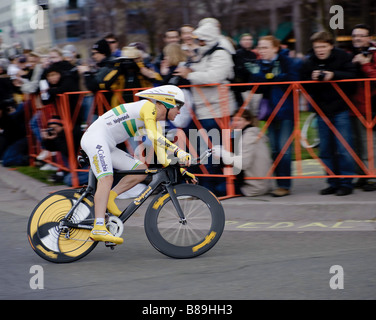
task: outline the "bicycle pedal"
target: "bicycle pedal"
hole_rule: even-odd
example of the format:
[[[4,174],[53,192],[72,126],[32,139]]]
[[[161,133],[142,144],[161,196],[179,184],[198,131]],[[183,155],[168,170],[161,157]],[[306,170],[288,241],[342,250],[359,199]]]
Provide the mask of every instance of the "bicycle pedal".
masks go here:
[[[118,245],[112,242],[107,242],[106,240],[105,245],[105,246],[111,248],[109,249],[114,250],[116,245]]]

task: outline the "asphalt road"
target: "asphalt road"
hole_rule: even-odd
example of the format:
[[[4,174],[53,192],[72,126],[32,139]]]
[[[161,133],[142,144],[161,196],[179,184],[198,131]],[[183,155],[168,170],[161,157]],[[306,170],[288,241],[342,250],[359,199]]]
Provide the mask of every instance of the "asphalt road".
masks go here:
[[[88,256],[74,263],[58,265],[43,260],[33,252],[27,240],[26,231],[28,215],[37,202],[21,192],[0,186],[0,300],[13,299],[66,299],[179,300],[224,300],[228,303],[235,300],[274,299],[290,300],[323,299],[376,299],[376,231],[304,231],[295,228],[290,231],[259,231],[251,228],[240,231],[233,228],[226,229],[218,244],[211,251],[200,257],[190,260],[177,260],[166,257],[157,251],[149,244],[142,227],[133,225],[125,227],[124,244],[112,251],[100,244]],[[332,266],[340,266],[344,273],[342,278],[340,272],[329,273]],[[330,283],[338,286],[343,288],[332,289]],[[40,276],[38,282],[34,279],[36,275]],[[38,283],[37,289],[31,289]],[[149,306],[149,302],[145,302],[145,306]]]

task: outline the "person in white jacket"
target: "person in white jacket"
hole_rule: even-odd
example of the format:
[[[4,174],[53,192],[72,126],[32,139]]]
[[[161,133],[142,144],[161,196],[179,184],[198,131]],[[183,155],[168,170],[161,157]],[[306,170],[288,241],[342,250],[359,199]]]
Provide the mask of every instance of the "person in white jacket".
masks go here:
[[[234,77],[232,54],[230,51],[220,45],[222,37],[217,27],[212,24],[207,23],[192,32],[198,39],[200,47],[199,52],[200,57],[198,61],[187,66],[179,67],[174,74],[189,80],[192,85],[223,84],[228,84],[230,79]],[[235,108],[235,99],[229,87],[228,90],[228,95],[219,94],[220,91],[224,91],[220,86],[215,86],[199,87],[203,95],[197,89],[193,89],[196,116],[200,120],[219,118],[231,115]],[[209,130],[208,125],[205,121],[202,123],[204,128]],[[207,104],[206,101],[210,103],[210,108]]]
[[[220,137],[223,127],[220,126],[223,117],[230,116],[235,110],[235,101],[233,93],[230,88],[225,86],[234,75],[234,65],[231,53],[224,48],[220,47],[220,42],[222,38],[218,27],[210,23],[206,23],[192,32],[197,37],[199,44],[199,55],[198,60],[188,66],[184,66],[177,68],[174,74],[189,80],[192,85],[210,85],[191,88],[195,108],[194,111],[197,118],[200,121],[202,128],[209,132],[217,129]],[[199,179],[203,185],[218,195],[223,195],[217,190],[218,178],[205,178]],[[205,165],[208,172],[212,174],[221,174],[222,172],[218,166],[213,165],[209,158],[209,164]],[[198,154],[208,147],[204,143],[198,146]]]
[[[246,108],[241,115],[235,114],[232,119],[232,128],[242,130],[242,134],[240,139],[236,139],[238,144],[234,148],[237,153],[234,154],[226,150],[221,146],[217,146],[213,147],[213,153],[216,158],[221,157],[223,162],[227,165],[232,165],[239,173],[236,180],[236,192],[246,196],[259,196],[269,193],[271,185],[269,179],[258,179],[252,180],[243,178],[248,177],[255,177],[260,178],[266,176],[272,165],[271,153],[268,144],[268,138],[264,135],[260,135],[260,129],[255,125],[257,120],[254,115]]]

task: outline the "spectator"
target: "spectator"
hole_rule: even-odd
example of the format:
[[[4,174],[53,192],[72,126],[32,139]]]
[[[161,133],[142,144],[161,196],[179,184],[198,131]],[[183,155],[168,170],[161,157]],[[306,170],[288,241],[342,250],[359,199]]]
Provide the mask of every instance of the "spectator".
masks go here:
[[[181,40],[179,31],[174,29],[171,29],[167,30],[164,36],[164,42],[166,45],[170,43],[180,43]]]
[[[58,47],[54,47],[45,52],[45,53],[40,60],[43,71],[40,77],[38,84],[38,88],[35,89],[35,83],[31,84],[31,83],[26,84],[26,88],[23,87],[25,93],[27,94],[30,88],[37,90],[35,92],[41,92],[41,101],[37,100],[37,111],[32,117],[29,123],[32,132],[40,145],[42,142],[41,135],[42,121],[43,115],[42,106],[50,103],[54,104],[56,94],[52,97],[48,91],[50,89],[46,75],[51,65],[63,61],[63,53]],[[49,156],[49,152],[43,149],[43,144],[42,146],[42,150],[40,154],[35,158],[38,160],[43,160]],[[44,169],[48,168],[52,168],[52,165],[46,165]],[[53,91],[50,92],[53,94]]]
[[[227,50],[217,49],[220,38],[219,30],[211,24],[206,24],[193,31],[199,40],[201,58],[198,62],[192,63],[189,67],[185,66],[176,69],[174,74],[188,80],[192,84],[197,85],[217,83],[226,84],[234,76],[232,56]],[[209,110],[197,90],[193,90],[196,112],[198,119],[202,121],[203,126],[208,130],[213,127],[218,128],[214,119],[223,117],[232,113],[235,106],[233,96],[229,95],[229,105],[223,111],[220,105],[218,87],[203,87],[201,89],[210,103],[214,113]]]
[[[141,42],[133,42],[129,44],[128,47],[134,47],[138,49],[141,53],[141,55],[142,61],[147,68],[153,68],[152,60],[150,55],[147,51],[145,44]]]
[[[317,32],[311,38],[313,51],[304,62],[302,73],[303,80],[328,81],[333,80],[350,79],[356,77],[356,70],[351,60],[351,56],[341,49],[334,47],[334,40],[331,34],[327,32]],[[349,108],[346,103],[330,83],[306,84],[306,90],[321,109],[325,116],[338,131],[347,143],[352,147],[352,131],[349,113]],[[318,123],[320,142],[320,157],[324,164],[336,175],[354,175],[354,161],[349,152],[327,124],[323,118],[319,117]],[[329,187],[321,190],[320,195],[336,194],[338,196],[343,196],[351,194],[353,190],[352,178],[328,178]],[[349,95],[348,84],[341,84],[341,88]]]
[[[0,76],[4,77],[8,77],[7,72],[7,71],[9,64],[9,60],[4,58],[0,58]]]
[[[166,31],[163,38],[164,43],[164,47],[165,46],[171,43],[180,43],[180,34],[178,30],[172,29],[170,29]],[[164,58],[163,49],[162,51],[156,59],[154,63],[155,68],[156,72],[158,72],[160,75],[160,65]]]
[[[270,190],[270,181],[266,179],[262,179],[255,180],[243,179],[246,177],[265,177],[270,169],[272,165],[268,144],[268,139],[265,135],[260,136],[260,130],[257,126],[257,119],[248,109],[244,109],[244,111],[241,115],[235,114],[232,118],[232,127],[242,131],[241,137],[238,141],[238,145],[234,149],[239,151],[235,155],[225,150],[220,146],[213,147],[214,157],[221,156],[225,164],[232,165],[242,171],[237,176],[235,183],[236,188],[236,192],[246,196],[257,196],[267,194]]]
[[[239,43],[240,48],[236,52],[234,56],[235,60],[235,83],[247,83],[250,78],[250,72],[247,68],[247,65],[253,63],[257,59],[257,55],[253,50],[253,39],[252,35],[248,33],[245,33],[240,36]],[[236,100],[239,107],[243,105],[244,99],[242,92],[251,90],[253,88],[249,86],[234,86],[232,88],[235,93]],[[250,110],[258,110],[256,105],[258,101],[259,103],[260,94],[257,97],[253,96],[251,102]],[[248,96],[249,92],[244,95]]]
[[[75,92],[79,91],[79,80],[77,68],[73,66],[67,61],[60,61],[52,64],[44,71],[45,80],[40,81],[41,100],[43,105],[54,105],[54,112],[62,115],[62,103],[59,99],[58,95],[68,92]],[[46,150],[41,136],[41,132],[43,125],[41,112],[37,112],[31,119],[30,124],[32,130],[36,138],[41,144],[43,151],[37,156],[37,160],[44,160],[49,154]],[[69,95],[69,106],[70,118],[75,129],[80,127],[82,119],[81,110],[76,110],[79,96],[77,95]],[[47,164],[40,169],[43,170],[52,169],[51,165]],[[48,116],[46,113],[44,116]]]
[[[17,91],[20,90],[23,94],[22,98],[27,101],[30,99],[29,94],[35,94],[39,92],[39,84],[44,71],[42,64],[40,62],[40,57],[36,52],[32,52],[28,55],[27,62],[27,71],[21,69],[16,76],[13,77],[17,79],[13,81],[20,84],[19,88],[17,85]],[[41,142],[40,135],[39,121],[40,119],[40,112],[36,112],[32,117],[30,121],[30,126],[36,137],[39,142]],[[48,155],[45,152],[43,157],[38,155],[39,159]],[[26,108],[28,108],[28,104],[25,104]]]
[[[100,90],[109,90],[124,89],[124,78],[119,77],[121,74],[121,69],[115,66],[115,60],[111,56],[111,50],[106,40],[102,39],[95,43],[92,48],[92,56],[97,66],[97,70],[92,70],[87,66],[78,66],[79,73],[83,74],[85,78],[85,83],[87,88],[94,93]],[[118,99],[115,94],[109,93],[103,93],[111,106],[118,105]]]
[[[7,53],[9,46],[5,44],[4,44],[2,36],[0,34],[0,59],[7,59],[8,57],[8,51]]]
[[[18,68],[19,70],[17,74],[16,75],[17,77],[21,77],[21,76],[29,80],[30,80],[31,76],[30,68],[29,67],[27,62],[29,61],[25,55],[19,55],[17,61]]]
[[[217,19],[213,18],[203,18],[205,19],[200,20],[198,26],[199,27],[206,25],[210,25],[214,27],[217,31],[219,34],[218,45],[223,48],[225,49],[232,54],[235,54],[236,52],[235,48],[231,41],[226,37],[222,35],[221,26],[220,22]]]
[[[43,143],[46,149],[52,152],[60,152],[65,166],[69,168],[69,152],[64,129],[63,122],[59,116],[54,116],[48,120],[47,128],[42,130],[41,134]],[[70,173],[66,175],[63,171],[59,171],[49,177],[50,182],[61,182],[63,181],[65,185],[72,186],[72,177]],[[78,147],[80,142],[81,136],[81,132],[77,126],[73,133],[73,140],[76,151]],[[77,173],[80,185],[87,183],[88,179],[88,175],[87,172],[79,172]]]
[[[29,76],[25,77],[21,74],[22,79],[21,79],[23,83],[21,89],[23,93],[28,94],[36,93],[38,91],[39,87],[39,82],[42,76],[43,72],[43,67],[41,63],[40,62],[40,57],[37,53],[33,52],[31,52],[28,57]]]
[[[189,84],[189,81],[178,76],[174,75],[174,73],[177,67],[182,64],[183,66],[187,61],[187,57],[184,51],[178,43],[171,43],[166,46],[163,50],[164,59],[161,64],[161,75],[163,78],[163,84],[184,85]]]
[[[352,31],[353,53],[354,56],[352,61],[357,66],[357,73],[359,78],[376,78],[376,46],[371,39],[370,27],[363,24],[359,24],[354,27]],[[367,167],[368,165],[368,147],[367,130],[360,120],[351,112],[354,134],[354,145],[360,158]],[[357,89],[356,93],[352,98],[355,105],[363,116],[367,119],[366,108],[366,104],[365,87],[363,82],[357,82]],[[374,118],[376,114],[376,89],[375,82],[371,82],[371,106],[372,118]],[[355,184],[356,187],[360,187],[365,191],[371,191],[375,190],[375,185],[368,183],[368,179],[362,178]],[[373,130],[373,154],[376,155],[376,130]],[[359,174],[364,174],[364,172],[358,168]]]
[[[225,49],[217,49],[221,36],[217,27],[209,23],[201,26],[192,33],[199,39],[199,50],[200,60],[187,66],[177,68],[174,74],[190,81],[191,84],[196,85],[213,84],[211,83],[227,84],[234,75],[232,55]],[[231,115],[235,109],[235,100],[231,91],[228,96],[219,95],[222,92],[229,92],[222,90],[221,85],[217,86],[208,86],[193,90],[193,97],[195,108],[195,113],[203,128],[208,131],[212,129],[218,130],[220,136],[221,129],[218,123],[223,117]],[[201,179],[205,186],[215,192],[215,187],[218,181],[213,181],[209,178]],[[208,173],[221,173],[222,171],[217,168],[212,164],[207,164]],[[198,150],[200,154],[200,150],[206,146],[200,146]],[[205,103],[210,102],[210,109]],[[225,100],[227,105],[222,105]]]
[[[117,58],[121,56],[121,51],[119,48],[119,42],[117,37],[111,33],[109,34],[108,34],[103,38],[106,40],[109,45],[111,52],[111,56]]]
[[[182,41],[181,48],[185,53],[188,59],[192,60],[197,56],[198,48],[199,47],[195,41],[195,38],[193,34],[194,29],[195,28],[188,24],[185,24],[180,28],[181,40]]]
[[[273,82],[294,81],[299,80],[299,69],[292,59],[280,52],[280,41],[273,36],[266,36],[259,39],[258,48],[260,59],[253,63],[249,62],[246,64],[251,72],[250,82]],[[269,125],[268,129],[268,133],[272,154],[273,161],[276,160],[292,134],[294,125],[293,98],[289,95]],[[270,106],[270,112],[276,107],[287,89],[289,85],[266,85],[260,87],[259,92],[263,94],[262,102]],[[291,144],[280,160],[275,169],[275,176],[280,177],[291,176]],[[276,179],[277,188],[270,194],[275,197],[289,196],[292,184],[290,179]],[[266,120],[271,114],[267,114],[263,120]]]
[[[48,65],[44,67],[46,68],[50,65],[57,62],[63,61],[63,53],[59,48],[55,47],[51,49],[50,48],[48,55]]]
[[[137,46],[129,46],[123,48],[121,55],[123,59],[121,65],[122,71],[125,76],[126,81],[125,88],[134,88],[149,87],[153,86],[160,85],[162,78],[159,73],[155,72],[151,64],[145,65],[143,51],[137,49]],[[133,101],[133,95],[134,94],[130,93],[131,100],[128,99],[129,102]]]
[[[22,166],[28,164],[28,147],[26,135],[24,113],[23,104],[16,105],[15,101],[11,96],[7,99],[3,96],[0,100],[0,157],[2,160],[4,166]]]
[[[10,57],[9,58],[9,64],[7,69],[7,73],[10,77],[15,76],[17,75],[20,70],[19,66],[18,65],[18,57],[16,56],[12,56]]]
[[[58,95],[68,92],[75,92],[79,91],[79,80],[77,68],[72,65],[67,61],[61,61],[52,64],[45,72],[46,77],[48,85],[47,96],[41,95],[43,104],[54,104],[59,113],[60,113],[58,101],[57,102]],[[76,112],[78,97],[77,95],[69,95],[70,111],[71,118],[73,118]],[[79,118],[78,123],[81,124],[80,120]],[[80,113],[78,111],[78,116]]]
[[[175,43],[169,43],[164,49],[164,59],[161,64],[161,71],[163,79],[162,84],[170,84],[178,86],[184,85],[188,85],[191,83],[189,81],[173,74],[177,67],[186,64],[188,58],[185,52],[179,44]],[[185,98],[185,102],[184,106],[180,109],[180,113],[175,119],[172,123],[174,127],[182,128],[186,128],[191,122],[191,118],[190,109],[193,109],[192,100],[193,99],[191,91],[189,88],[182,88]]]
[[[62,50],[63,60],[68,61],[71,65],[76,66],[81,64],[81,63],[77,49],[74,45],[70,44],[66,45],[65,45]]]
[[[10,79],[12,84],[12,88],[11,92],[14,100],[15,100],[16,105],[23,104],[23,103],[25,100],[25,96],[21,89],[23,83],[19,77],[15,75],[16,76],[11,76]]]
[[[242,34],[240,38],[239,43],[240,48],[236,51],[236,59],[238,59],[238,65],[241,66],[238,71],[237,69],[236,71],[237,75],[243,80],[245,81],[249,79],[249,70],[247,73],[247,69],[246,67],[247,63],[253,63],[257,58],[257,56],[253,49],[253,38],[251,34],[247,33],[243,34]]]

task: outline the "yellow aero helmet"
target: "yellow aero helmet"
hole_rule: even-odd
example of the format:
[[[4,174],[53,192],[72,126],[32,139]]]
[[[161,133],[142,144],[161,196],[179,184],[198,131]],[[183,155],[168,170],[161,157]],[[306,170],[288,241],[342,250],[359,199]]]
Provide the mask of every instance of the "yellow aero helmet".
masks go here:
[[[172,85],[165,85],[163,86],[155,87],[150,89],[144,90],[136,94],[136,96],[148,99],[152,101],[153,103],[160,102],[168,109],[174,108],[176,107],[180,109],[184,104],[184,94],[182,90],[176,86]]]

